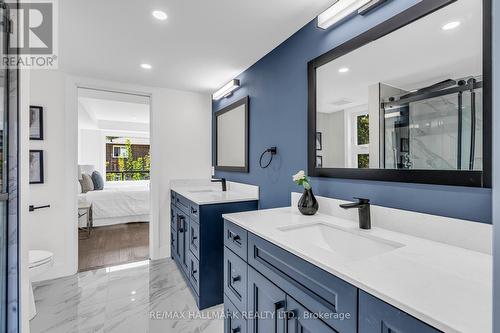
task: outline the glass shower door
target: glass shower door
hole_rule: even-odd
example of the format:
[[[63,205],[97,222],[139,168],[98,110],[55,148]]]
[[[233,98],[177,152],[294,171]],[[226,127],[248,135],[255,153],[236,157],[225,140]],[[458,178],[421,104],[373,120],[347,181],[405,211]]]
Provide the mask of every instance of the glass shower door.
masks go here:
[[[18,271],[18,197],[17,193],[18,171],[18,111],[18,93],[18,74],[17,70],[0,64],[0,333],[7,332],[18,332],[19,328],[18,303],[19,296]],[[2,0],[0,0],[0,58],[3,64],[4,56],[9,55],[9,46],[12,28],[9,6],[15,6],[17,2],[11,2],[7,4]]]

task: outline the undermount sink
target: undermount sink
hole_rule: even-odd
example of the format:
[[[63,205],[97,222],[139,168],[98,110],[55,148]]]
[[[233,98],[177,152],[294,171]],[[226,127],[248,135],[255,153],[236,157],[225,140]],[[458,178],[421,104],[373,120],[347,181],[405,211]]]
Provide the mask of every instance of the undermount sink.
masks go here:
[[[314,245],[328,251],[333,252],[349,259],[356,260],[364,259],[382,254],[405,246],[399,243],[387,240],[368,234],[364,234],[366,231],[346,229],[319,221],[315,222],[296,226],[285,226],[278,229],[291,237],[297,237],[297,241],[304,242],[309,242]]]

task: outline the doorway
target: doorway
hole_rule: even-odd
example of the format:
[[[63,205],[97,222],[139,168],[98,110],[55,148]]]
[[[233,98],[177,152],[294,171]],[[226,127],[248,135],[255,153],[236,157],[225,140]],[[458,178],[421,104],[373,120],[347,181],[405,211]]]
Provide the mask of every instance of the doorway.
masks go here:
[[[78,92],[78,179],[79,184],[78,203],[78,271],[84,271],[149,259],[150,185],[150,97],[138,94],[79,87]]]

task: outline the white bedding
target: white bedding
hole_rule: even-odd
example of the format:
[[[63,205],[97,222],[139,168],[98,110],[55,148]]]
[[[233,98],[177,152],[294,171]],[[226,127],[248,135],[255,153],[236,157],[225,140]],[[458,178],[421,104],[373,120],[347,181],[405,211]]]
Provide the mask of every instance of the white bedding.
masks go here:
[[[92,203],[93,223],[94,226],[100,226],[132,222],[149,222],[150,206],[150,193],[149,188],[145,187],[132,186],[130,187],[119,187],[109,188],[98,191],[91,191],[80,195],[79,199],[87,202]]]

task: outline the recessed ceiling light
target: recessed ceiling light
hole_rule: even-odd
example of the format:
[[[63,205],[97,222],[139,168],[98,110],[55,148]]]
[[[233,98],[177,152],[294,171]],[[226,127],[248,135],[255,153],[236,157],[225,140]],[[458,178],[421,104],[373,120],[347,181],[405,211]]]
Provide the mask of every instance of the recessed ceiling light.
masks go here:
[[[156,10],[152,12],[153,17],[154,17],[159,20],[166,20],[168,16],[167,15],[164,11],[158,10]]]
[[[149,70],[150,69],[152,69],[152,66],[150,64],[144,63],[140,65],[141,67],[141,68]]]
[[[343,67],[339,69],[338,72],[341,73],[345,73],[349,72],[350,69],[347,67]]]
[[[459,21],[452,21],[454,22],[450,22],[442,26],[442,30],[446,30],[445,31],[454,29],[460,26],[461,22]]]

